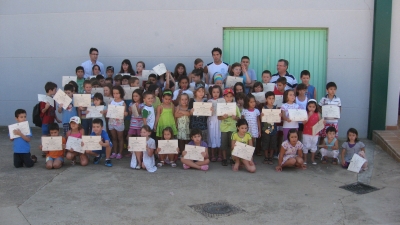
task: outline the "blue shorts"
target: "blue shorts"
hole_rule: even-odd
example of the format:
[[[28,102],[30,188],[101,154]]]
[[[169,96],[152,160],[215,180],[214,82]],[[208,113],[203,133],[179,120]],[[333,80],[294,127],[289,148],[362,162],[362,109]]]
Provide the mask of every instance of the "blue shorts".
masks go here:
[[[64,158],[62,157],[53,158],[51,157],[46,157],[46,162],[51,161],[53,161],[57,159],[61,161],[62,162],[64,162]]]
[[[102,148],[102,150],[94,150],[91,152],[98,154],[105,154],[106,153],[105,148]]]
[[[49,135],[50,134],[49,131],[48,124],[42,124],[42,128],[41,126],[42,130],[42,135]]]

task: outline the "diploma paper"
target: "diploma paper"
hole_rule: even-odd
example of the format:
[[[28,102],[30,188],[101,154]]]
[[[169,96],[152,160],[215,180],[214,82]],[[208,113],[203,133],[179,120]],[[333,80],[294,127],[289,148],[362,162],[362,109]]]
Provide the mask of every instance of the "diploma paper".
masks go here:
[[[92,88],[91,93],[93,95],[97,93],[99,93],[103,95],[104,97],[104,88]]]
[[[318,132],[322,131],[321,130],[325,128],[325,126],[323,122],[324,122],[324,119],[322,119],[318,121],[312,128],[312,133],[314,136],[318,134]]]
[[[265,103],[266,101],[265,97],[265,93],[263,92],[260,92],[256,93],[252,93],[252,95],[256,98],[254,99],[260,103]]]
[[[58,90],[54,96],[53,99],[59,104],[63,104],[64,111],[65,110],[66,110],[72,101],[72,100],[65,92],[60,89],[58,89]]]
[[[69,136],[66,144],[66,149],[70,150],[73,149],[73,151],[81,153],[84,153],[84,150],[83,150],[81,145],[82,139],[73,137],[71,136]]]
[[[100,112],[104,110],[104,105],[99,105],[101,106],[93,106],[87,107],[87,111],[88,111],[90,112],[86,114],[86,118],[98,118],[103,117],[103,114]]]
[[[272,91],[273,93],[275,85],[274,83],[266,83],[268,84],[263,83],[263,92],[265,93],[269,91]]]
[[[101,137],[102,136],[82,136],[82,141],[84,144],[84,146],[82,146],[82,151],[87,150],[93,151],[94,150],[102,150],[102,146],[100,145]]]
[[[280,117],[281,110],[279,109],[264,109],[263,107],[262,112],[265,115],[261,118],[262,120],[262,122],[273,123],[280,123],[281,121],[281,115]]]
[[[18,129],[20,130],[22,134],[26,135],[30,135],[31,134],[30,132],[29,125],[28,121],[23,121],[25,122],[16,123],[8,126],[9,130],[9,134],[11,139],[14,139],[20,137],[19,135],[15,135],[13,131]]]
[[[123,88],[129,88],[131,86],[129,85],[119,85]]]
[[[141,78],[142,76],[142,80],[147,81],[150,74],[157,74],[155,71],[151,70],[143,70],[142,73]]]
[[[139,88],[140,87],[125,87],[123,88],[125,93],[124,98],[124,100],[132,100],[132,94],[135,90]]]
[[[303,121],[308,120],[308,118],[307,111],[303,109],[288,109],[289,115],[289,119],[293,121]]]
[[[139,117],[140,116],[138,110],[136,106],[136,104],[132,104],[131,107],[132,115],[135,117]]]
[[[73,101],[74,107],[90,107],[91,105],[91,94],[73,94]]]
[[[327,118],[340,118],[340,108],[338,106],[334,105],[326,105],[322,106],[322,117]]]
[[[125,106],[123,106],[109,105],[107,110],[107,114],[106,116],[107,118],[122,119],[124,118]]]
[[[213,116],[217,116],[217,103],[224,103],[226,102],[224,98],[218,98],[220,99],[212,100],[212,99],[208,101],[212,103],[213,110],[212,115]]]
[[[226,79],[225,86],[225,87],[230,88],[234,87],[234,85],[238,82],[243,83],[243,78],[231,76],[228,75]]]
[[[275,102],[274,103],[277,107],[281,107],[283,103],[283,95],[275,95]]]
[[[62,88],[71,81],[77,82],[77,76],[62,76]]]
[[[146,137],[129,137],[128,150],[129,151],[137,152],[141,152],[146,151],[147,143]]]
[[[362,166],[366,161],[366,160],[357,154],[354,154],[352,158],[348,167],[348,170],[356,173],[359,173]]]
[[[94,78],[95,80],[97,76],[91,75],[93,76],[89,76],[88,80],[90,80]]]
[[[185,156],[184,155],[184,159],[195,160],[200,161],[204,161],[204,157],[200,154],[203,152],[205,152],[205,147],[189,145],[185,145],[185,151],[187,152]]]
[[[54,106],[54,99],[51,97],[46,95],[40,94],[38,94],[38,101],[41,102],[49,103],[53,108]]]
[[[236,116],[236,103],[217,103],[217,116],[222,116],[226,114],[229,116],[233,116],[232,115]]]
[[[111,97],[103,97],[104,102],[108,105],[113,101],[113,98]]]
[[[167,71],[166,67],[164,63],[161,63],[159,64],[154,67],[153,66],[153,70],[157,75],[161,75],[167,72]]]
[[[211,111],[212,105],[212,103],[204,102],[194,102],[193,105],[194,112],[193,113],[194,116],[211,116],[212,114],[212,109]]]
[[[242,143],[238,141],[236,141],[235,144],[235,146],[232,152],[232,155],[246,160],[251,161],[255,148],[255,147],[248,145]]]
[[[41,138],[42,142],[42,151],[56,151],[63,150],[62,145],[62,137],[60,136],[56,136],[52,137],[43,137]]]
[[[158,146],[160,149],[159,155],[160,154],[178,154],[177,147],[178,149],[178,140],[159,140],[158,142]]]

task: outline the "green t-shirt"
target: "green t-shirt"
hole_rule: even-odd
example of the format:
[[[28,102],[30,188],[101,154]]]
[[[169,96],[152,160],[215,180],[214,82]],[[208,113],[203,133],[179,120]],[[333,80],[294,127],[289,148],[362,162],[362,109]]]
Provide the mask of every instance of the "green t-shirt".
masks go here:
[[[237,121],[233,119],[232,120],[232,116],[229,116],[229,117],[221,121],[220,128],[221,132],[234,132],[238,129],[236,129],[236,125]],[[236,105],[236,117],[241,117],[241,114],[239,109]]]
[[[81,78],[83,79],[77,79],[78,90],[78,94],[83,94],[84,92],[83,84],[85,79]]]

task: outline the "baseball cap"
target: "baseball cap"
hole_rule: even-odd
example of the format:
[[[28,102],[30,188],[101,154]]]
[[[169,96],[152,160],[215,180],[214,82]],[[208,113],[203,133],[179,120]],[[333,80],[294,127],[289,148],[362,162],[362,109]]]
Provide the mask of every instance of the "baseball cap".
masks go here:
[[[195,90],[197,90],[201,88],[205,88],[205,86],[203,82],[199,81],[200,82],[196,82],[195,86]]]
[[[69,123],[74,122],[78,124],[82,123],[81,122],[80,118],[77,116],[73,116],[72,118],[71,116]]]
[[[108,66],[106,69],[106,71],[111,70],[114,72],[114,67],[112,66]]]
[[[230,88],[228,88],[224,90],[223,95],[226,95],[230,93],[233,95],[234,95],[234,93],[232,89]]]

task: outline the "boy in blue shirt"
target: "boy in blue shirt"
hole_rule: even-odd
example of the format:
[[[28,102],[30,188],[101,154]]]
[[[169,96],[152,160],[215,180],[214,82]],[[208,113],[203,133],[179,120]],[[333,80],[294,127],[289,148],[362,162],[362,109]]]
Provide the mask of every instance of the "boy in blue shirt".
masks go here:
[[[30,151],[30,142],[32,135],[31,131],[29,135],[23,135],[20,131],[21,130],[17,129],[13,131],[14,135],[19,135],[20,137],[12,139],[10,137],[10,141],[13,141],[14,161],[14,166],[17,168],[23,167],[24,164],[27,167],[32,167],[37,161],[37,157],[34,155],[31,156]],[[18,123],[26,121],[26,111],[23,109],[17,109],[15,112],[15,116],[16,120]]]
[[[66,136],[66,135],[69,130],[69,126],[70,118],[78,115],[77,110],[78,109],[73,106],[73,100],[66,109],[63,108],[63,104],[59,104],[58,107],[58,112],[61,113],[62,113],[62,120],[64,135],[65,138]],[[66,84],[64,87],[64,91],[66,95],[68,95],[72,100],[73,96],[73,92],[74,88],[71,84]]]
[[[93,118],[92,127],[92,132],[89,136],[101,136],[101,139],[100,144],[103,148],[100,150],[86,150],[85,153],[90,155],[94,155],[95,157],[93,163],[98,165],[103,154],[107,155],[106,156],[105,165],[109,167],[112,167],[112,163],[110,159],[111,149],[113,145],[112,144],[108,135],[106,131],[103,130],[103,123],[102,119],[98,118],[94,119]],[[83,141],[82,143],[82,147],[84,145]]]

